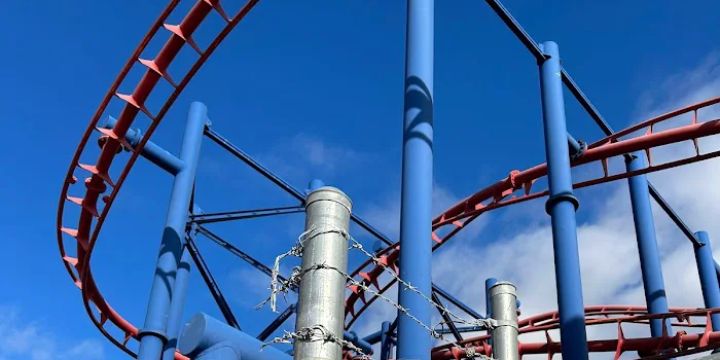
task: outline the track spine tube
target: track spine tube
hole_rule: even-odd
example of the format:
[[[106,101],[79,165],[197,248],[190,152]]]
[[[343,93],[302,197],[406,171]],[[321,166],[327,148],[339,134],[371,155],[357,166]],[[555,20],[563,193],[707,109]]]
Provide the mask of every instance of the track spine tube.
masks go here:
[[[431,291],[431,232],[432,216],[431,211],[433,176],[433,74],[434,28],[434,0],[407,0],[406,34],[403,145],[401,194],[400,241],[400,277],[416,288],[420,292],[429,298]],[[397,359],[429,360],[432,343],[431,335],[412,319],[399,311]],[[398,303],[424,324],[431,324],[431,305],[418,294],[403,288],[398,291]]]
[[[715,265],[713,257],[711,242],[707,231],[698,231],[694,235],[702,245],[694,246],[694,250],[701,286],[704,303],[706,308],[710,309],[720,307],[720,286],[715,271]],[[720,331],[720,314],[715,313],[711,315],[712,331]]]
[[[575,212],[578,204],[573,194],[572,183],[563,95],[561,68],[558,45],[550,40],[542,44],[541,48],[546,55],[546,59],[540,63],[541,94],[547,164],[548,168],[549,198],[546,204],[546,209],[551,217],[557,293],[560,317],[560,329],[562,341],[562,358],[578,360],[588,359],[587,339],[584,321],[584,315]]]
[[[138,354],[138,360],[159,360],[164,348],[168,343],[168,324],[180,319],[171,319],[171,301],[181,301],[173,297],[176,284],[176,277],[181,259],[191,197],[202,140],[203,130],[207,123],[207,108],[201,102],[193,102],[190,107],[189,113],[182,145],[180,158],[183,162],[183,168],[175,175],[166,223],[163,233],[161,246],[150,292],[150,297],[144,326],[138,335],[140,342]]]
[[[648,181],[646,175],[639,175],[628,178],[629,189],[636,236],[638,248],[647,309],[649,314],[660,314],[669,312],[666,292],[664,284],[661,261],[657,243],[653,217],[650,200]],[[641,152],[637,152],[626,157],[626,166],[628,171],[637,171],[646,167],[645,155]],[[649,323],[652,337],[663,336],[663,319],[651,319]],[[671,325],[667,324],[667,335],[672,333]]]

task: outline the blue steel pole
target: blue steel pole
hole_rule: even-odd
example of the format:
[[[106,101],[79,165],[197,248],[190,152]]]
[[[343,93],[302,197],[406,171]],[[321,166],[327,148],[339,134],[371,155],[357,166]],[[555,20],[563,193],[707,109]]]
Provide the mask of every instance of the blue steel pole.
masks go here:
[[[189,249],[185,246],[182,253],[180,263],[176,274],[170,308],[170,315],[168,319],[166,334],[169,338],[163,352],[162,360],[173,360],[178,343],[178,338],[182,324],[182,316],[184,308],[190,274],[192,258]]]
[[[407,0],[404,115],[402,176],[401,193],[400,247],[399,261],[400,265],[400,276],[429,299],[431,291],[431,209],[433,174],[433,62],[434,40],[434,0]],[[429,333],[411,318],[399,311],[397,359],[407,359],[426,360],[430,358],[432,340]],[[398,294],[399,304],[406,309],[424,324],[431,324],[431,305],[418,294],[403,287]]]
[[[168,212],[155,272],[152,284],[147,312],[143,329],[138,334],[140,342],[138,354],[138,360],[158,360],[168,339],[167,328],[176,276],[181,258],[190,202],[203,134],[203,130],[207,122],[207,109],[202,103],[193,102],[190,107],[182,145],[180,158],[183,162],[183,167],[175,175]]]
[[[573,194],[564,106],[561,67],[558,47],[556,43],[549,41],[542,44],[541,48],[547,58],[541,62],[541,95],[544,127],[546,155],[548,167],[549,197],[545,207],[551,218],[557,292],[559,306],[562,355],[566,359],[588,359],[587,338],[585,329],[581,279],[577,239],[575,211],[579,203]]]
[[[647,308],[650,314],[668,313],[669,311],[663,277],[661,262],[657,244],[647,178],[643,175],[637,175],[628,179],[635,230],[639,253],[641,269]],[[636,171],[646,167],[646,162],[644,154],[639,152],[627,156],[626,165],[628,171]],[[663,336],[663,319],[651,319],[650,324],[650,330],[653,337]],[[671,326],[667,324],[666,334],[671,334]]]
[[[388,360],[390,357],[390,353],[392,342],[390,331],[390,322],[386,321],[381,323],[380,338],[381,343],[380,348],[380,360]]]
[[[707,308],[716,308],[720,307],[720,286],[716,275],[711,243],[707,232],[703,231],[699,231],[694,234],[702,245],[694,246],[694,250],[705,306]],[[712,314],[711,320],[713,331],[720,331],[720,314]]]

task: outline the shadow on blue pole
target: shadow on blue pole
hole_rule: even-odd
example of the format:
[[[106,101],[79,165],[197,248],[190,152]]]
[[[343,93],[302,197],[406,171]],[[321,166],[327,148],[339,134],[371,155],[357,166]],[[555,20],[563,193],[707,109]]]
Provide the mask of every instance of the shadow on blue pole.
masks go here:
[[[559,310],[563,358],[577,360],[588,359],[587,338],[585,330],[584,315],[575,212],[579,203],[573,194],[564,103],[559,50],[556,43],[549,41],[542,44],[541,49],[547,57],[540,65],[542,111],[544,123],[545,145],[548,168],[549,198],[546,204],[546,209],[551,218],[556,281]]]
[[[431,208],[433,172],[433,70],[434,32],[434,0],[407,0],[407,11],[403,150],[401,196],[400,246],[400,277],[415,287],[429,298],[431,291]],[[403,313],[399,312],[397,358],[403,359],[429,360],[432,342],[430,334],[422,327]],[[417,294],[401,287],[398,296],[400,304],[424,324],[431,324],[431,306],[427,301]]]
[[[171,304],[180,262],[182,254],[189,208],[204,128],[207,123],[207,109],[202,103],[193,102],[190,107],[182,145],[180,159],[183,163],[181,168],[175,175],[166,222],[162,237],[160,250],[150,292],[150,297],[144,325],[138,335],[140,343],[138,354],[138,360],[158,360],[169,339],[167,331],[170,318],[174,315],[171,311]]]

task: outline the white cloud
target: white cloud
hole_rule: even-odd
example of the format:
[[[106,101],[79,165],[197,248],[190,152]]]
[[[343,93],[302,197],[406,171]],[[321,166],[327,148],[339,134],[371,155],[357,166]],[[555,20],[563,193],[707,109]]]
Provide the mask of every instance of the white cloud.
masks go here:
[[[60,342],[57,335],[45,329],[38,322],[29,322],[20,318],[18,309],[10,306],[0,306],[0,359],[7,360],[23,359],[40,360],[63,360],[70,359],[89,360],[104,359],[104,347],[98,340],[84,339],[77,343]]]

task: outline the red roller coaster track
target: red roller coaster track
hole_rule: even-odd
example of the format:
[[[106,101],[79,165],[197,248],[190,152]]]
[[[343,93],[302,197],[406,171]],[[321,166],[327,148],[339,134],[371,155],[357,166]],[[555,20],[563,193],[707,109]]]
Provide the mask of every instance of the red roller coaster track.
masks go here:
[[[180,0],[173,0],[167,5],[122,69],[97,109],[76,150],[65,179],[58,208],[57,225],[58,244],[64,265],[81,293],[86,310],[96,327],[113,343],[131,356],[136,356],[128,342],[137,339],[138,328],[115,311],[102,295],[93,278],[90,260],[94,248],[114,200],[143,148],[166,113],[199,69],[224,39],[256,4],[258,0],[249,0],[232,16],[228,16],[218,0],[197,0],[178,25],[167,24],[166,20],[175,9]],[[719,156],[720,151],[702,152],[697,139],[720,133],[720,119],[698,122],[698,112],[720,102],[718,97],[653,118],[591,144],[586,151],[572,162],[572,167],[596,162],[602,167],[602,175],[574,184],[578,188],[661,170]],[[643,354],[655,354],[662,350],[676,350],[674,356],[710,349],[720,343],[720,333],[713,333],[707,327],[702,334],[679,333],[656,338],[624,339],[621,323],[642,323],[659,316],[676,318],[679,326],[698,326],[690,322],[691,317],[706,317],[720,309],[673,309],[670,314],[651,316],[641,307],[604,306],[586,308],[587,325],[614,323],[618,325],[618,338],[609,340],[593,340],[588,344],[591,351],[614,351],[616,358],[626,351],[638,351]],[[545,196],[548,191],[533,189],[533,184],[546,175],[547,167],[542,164],[523,171],[512,171],[508,177],[481,190],[444,212],[433,221],[433,250],[444,244],[485,211]],[[379,262],[368,260],[352,273],[353,277],[382,293],[393,285],[393,281],[380,285],[380,276],[386,269],[397,271],[396,263],[400,247],[395,244],[381,251]],[[547,332],[558,327],[557,312],[525,318],[520,324],[520,333],[545,332],[546,342],[521,344],[522,354],[546,353],[550,357],[559,350],[559,343],[551,340]],[[645,151],[650,159],[648,166],[640,171],[611,173],[608,165],[609,159],[633,151]],[[222,17],[226,23],[204,51],[193,40],[193,34],[212,11]],[[377,299],[377,295],[368,298],[361,287],[351,287],[352,292],[346,301],[346,326],[350,327],[365,310]],[[692,142],[696,153],[670,162],[656,163],[652,161],[652,150],[661,146],[685,141]],[[168,68],[186,43],[200,55],[187,72],[175,82],[168,72]],[[144,105],[150,94],[162,79],[174,89],[156,114],[152,114]],[[132,148],[124,140],[125,134],[140,113],[149,118],[151,122],[138,145]],[[111,130],[99,128],[98,123],[114,97],[125,103],[115,127]],[[104,139],[102,149],[94,164],[80,163],[81,157],[88,152],[87,145],[94,130]],[[117,91],[133,67],[142,66],[147,69],[130,94],[122,94]],[[433,360],[459,358],[463,352],[446,344],[433,350]],[[140,59],[151,40],[163,36],[169,37],[153,59]],[[478,353],[490,355],[486,336],[463,341],[462,345],[475,347]],[[110,170],[122,146],[132,151],[115,177],[111,175]],[[687,114],[692,114],[687,124],[655,132],[657,125]],[[70,196],[71,190],[78,181],[77,171],[90,174],[85,180],[84,197]],[[81,206],[76,226],[67,225],[74,219],[68,219],[64,210],[67,202]],[[112,324],[124,335],[116,337],[109,330]],[[76,250],[73,254],[65,243],[71,238]],[[177,352],[175,359],[188,359]]]

